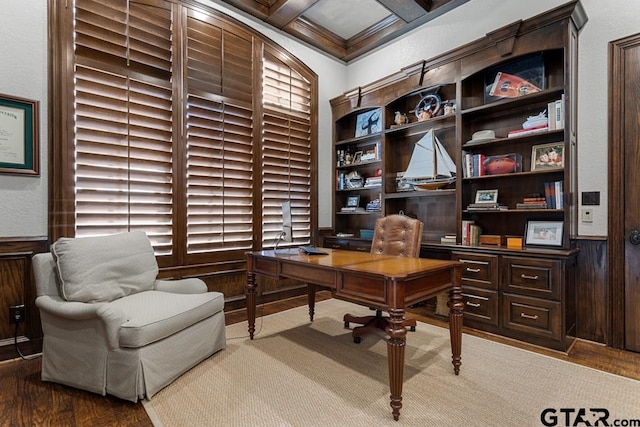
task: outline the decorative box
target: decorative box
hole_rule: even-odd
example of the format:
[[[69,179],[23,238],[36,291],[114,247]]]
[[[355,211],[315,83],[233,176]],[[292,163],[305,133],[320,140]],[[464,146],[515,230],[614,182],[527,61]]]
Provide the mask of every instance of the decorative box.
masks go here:
[[[486,157],[483,163],[484,169],[486,175],[491,175],[506,174],[518,172],[522,172],[522,155],[515,153],[511,153],[509,154]]]

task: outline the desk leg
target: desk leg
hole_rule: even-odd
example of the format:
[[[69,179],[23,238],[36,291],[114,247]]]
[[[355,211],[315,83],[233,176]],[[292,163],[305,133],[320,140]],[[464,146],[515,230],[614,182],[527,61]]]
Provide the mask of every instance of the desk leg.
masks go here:
[[[248,330],[251,341],[254,337],[255,327],[256,303],[255,294],[256,282],[254,273],[247,273],[246,300],[246,304],[248,323]]]
[[[389,337],[387,342],[388,354],[388,359],[389,379],[391,395],[390,397],[393,417],[396,422],[399,418],[402,401],[403,375],[406,338],[407,331],[404,325],[404,320],[405,310],[402,308],[389,308],[389,326],[387,330]]]
[[[314,320],[315,309],[316,289],[316,285],[312,284],[307,284],[308,292],[308,305],[310,322]]]
[[[449,300],[447,304],[450,310],[449,313],[449,321],[450,337],[452,353],[452,362],[455,374],[458,375],[460,370],[461,362],[462,329],[463,317],[463,309],[464,305],[462,297],[462,289],[460,285],[455,285],[449,293]]]

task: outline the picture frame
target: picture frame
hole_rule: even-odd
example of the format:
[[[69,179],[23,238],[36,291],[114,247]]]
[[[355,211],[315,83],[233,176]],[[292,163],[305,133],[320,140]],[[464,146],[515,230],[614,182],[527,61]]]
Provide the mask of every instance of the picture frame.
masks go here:
[[[480,204],[493,204],[497,203],[498,195],[498,189],[493,189],[491,190],[477,190],[475,198],[475,203]]]
[[[561,142],[554,142],[556,143],[551,143],[532,146],[531,163],[531,171],[539,170],[560,169],[564,168],[564,144]]]
[[[0,173],[30,175],[39,175],[39,137],[38,132],[39,102],[32,100],[0,94]]]
[[[355,137],[360,137],[369,135],[381,132],[382,128],[382,108],[378,108],[361,113],[356,116]]]
[[[362,161],[363,151],[356,151],[354,155],[353,162],[354,164],[361,163]]]
[[[525,246],[530,247],[554,247],[558,248],[562,247],[563,237],[563,221],[535,220],[529,220],[526,225],[525,234]]]
[[[359,207],[360,201],[360,196],[358,195],[351,195],[347,197],[346,203],[346,207]]]

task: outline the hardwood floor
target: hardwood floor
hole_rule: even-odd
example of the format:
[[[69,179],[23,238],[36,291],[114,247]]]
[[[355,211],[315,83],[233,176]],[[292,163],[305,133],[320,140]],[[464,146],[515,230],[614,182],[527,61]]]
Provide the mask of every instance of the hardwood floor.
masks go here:
[[[140,403],[132,403],[109,396],[101,396],[61,385],[40,381],[41,358],[31,360],[17,359],[0,363],[0,426],[37,426],[41,425],[60,426],[128,426],[145,427],[153,425]],[[465,333],[512,345],[571,362],[635,379],[640,381],[640,354],[611,349],[599,344],[578,340],[567,354],[527,344],[475,330],[464,328]],[[286,300],[262,305],[258,309],[258,315],[267,315],[306,304],[306,297],[297,297]],[[410,309],[411,315],[422,322],[439,325],[446,325],[445,319],[432,316],[433,309],[427,305]],[[226,313],[226,323],[230,324],[246,321],[246,311],[242,309]],[[320,292],[317,298],[318,302],[331,297],[329,292]]]

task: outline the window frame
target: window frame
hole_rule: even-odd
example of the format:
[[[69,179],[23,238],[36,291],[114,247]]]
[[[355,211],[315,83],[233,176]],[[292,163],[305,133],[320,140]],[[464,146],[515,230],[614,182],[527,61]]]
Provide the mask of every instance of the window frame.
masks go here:
[[[58,0],[49,0],[49,123],[49,235],[52,242],[61,237],[75,237],[75,191],[73,183],[74,171],[74,133],[72,116],[74,99],[73,72],[74,63],[73,36],[73,10],[75,3]],[[318,90],[317,75],[304,64],[275,43],[246,25],[214,9],[193,1],[165,0],[138,0],[146,4],[170,4],[175,14],[174,24],[179,35],[184,29],[184,20],[179,18],[189,10],[196,10],[222,24],[226,30],[249,34],[254,39],[253,52],[253,140],[254,148],[253,233],[252,250],[262,250],[262,205],[260,177],[262,172],[260,164],[262,126],[260,122],[264,112],[262,105],[262,59],[265,49],[275,53],[279,59],[309,80],[311,89],[311,126],[310,139],[311,159],[309,205],[309,242],[314,243],[317,227],[317,134]],[[183,126],[184,110],[174,111],[174,131],[180,134],[174,142],[174,175],[178,177],[173,185],[174,205],[172,254],[157,257],[161,268],[178,268],[189,265],[222,264],[231,261],[244,260],[244,250],[228,250],[187,255],[186,218],[186,197],[182,196],[186,183],[186,163],[184,150],[177,148],[185,139]],[[181,44],[177,37],[173,42],[175,69],[184,72],[184,52],[174,51]],[[174,84],[174,105],[185,105],[183,85]]]

